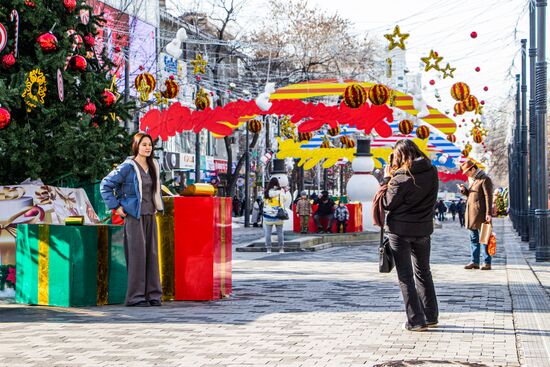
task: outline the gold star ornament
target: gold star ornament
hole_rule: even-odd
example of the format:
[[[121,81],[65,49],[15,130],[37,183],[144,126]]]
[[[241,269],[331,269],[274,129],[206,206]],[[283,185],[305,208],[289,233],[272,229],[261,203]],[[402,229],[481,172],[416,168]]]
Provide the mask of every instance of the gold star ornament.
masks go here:
[[[457,68],[451,68],[450,64],[448,62],[446,66],[444,69],[440,69],[440,70],[443,74],[443,79],[447,78],[448,77],[454,78],[454,73],[456,69]]]
[[[409,36],[409,34],[402,34],[398,25],[396,25],[392,34],[385,34],[384,37],[390,42],[389,46],[389,50],[393,50],[395,47],[399,47],[400,49],[405,50],[406,47],[404,42]]]
[[[193,72],[195,75],[199,73],[205,74],[206,73],[205,68],[207,64],[207,61],[203,59],[202,55],[201,54],[197,54],[195,58],[196,59],[189,62],[193,65],[194,69]]]
[[[429,56],[427,57],[422,57],[421,60],[425,65],[425,71],[427,72],[432,69],[439,71],[441,70],[439,64],[443,59],[443,57],[438,56],[438,54],[432,50],[431,49]]]

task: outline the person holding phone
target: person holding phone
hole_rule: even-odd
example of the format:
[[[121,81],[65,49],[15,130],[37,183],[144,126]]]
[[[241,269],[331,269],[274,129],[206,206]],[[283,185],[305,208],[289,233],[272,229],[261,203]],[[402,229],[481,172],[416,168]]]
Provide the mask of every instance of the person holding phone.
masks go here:
[[[468,269],[480,269],[480,250],[481,250],[484,264],[481,266],[481,270],[491,270],[491,263],[492,259],[487,250],[488,245],[480,245],[479,240],[479,230],[484,222],[491,222],[493,185],[491,180],[483,170],[479,169],[477,165],[471,160],[468,160],[461,165],[461,169],[464,174],[468,176],[471,183],[468,188],[462,184],[456,185],[461,193],[467,197],[465,216],[465,226],[469,229],[471,246],[470,247],[471,257],[470,262],[463,268]]]
[[[120,164],[101,181],[100,189],[102,197],[108,207],[113,210],[124,219],[124,241],[125,255],[127,264],[128,284],[125,305],[131,307],[161,306],[162,291],[160,281],[158,255],[157,230],[155,215],[157,211],[163,211],[163,205],[160,190],[160,165],[152,158],[153,141],[150,135],[143,133],[136,133],[133,138],[132,151],[133,155]]]

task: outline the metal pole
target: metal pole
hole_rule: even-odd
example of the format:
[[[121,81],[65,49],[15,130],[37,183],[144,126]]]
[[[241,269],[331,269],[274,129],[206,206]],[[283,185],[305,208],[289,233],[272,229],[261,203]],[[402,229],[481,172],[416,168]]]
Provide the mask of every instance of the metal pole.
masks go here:
[[[546,14],[547,0],[537,0],[536,4],[537,8],[537,51],[536,74],[536,103],[537,125],[536,139],[537,151],[537,183],[539,186],[537,207],[535,212],[536,222],[535,226],[536,248],[536,261],[550,261],[549,223],[550,213],[548,209],[548,172],[547,149],[547,74],[546,51]]]
[[[534,3],[530,1],[529,8],[529,55],[530,69],[529,74],[530,78],[529,83],[529,190],[530,194],[529,219],[529,250],[536,250],[536,245],[534,232],[535,226],[535,212],[537,200],[537,191],[538,187],[537,183],[536,172],[534,165],[536,161],[536,115],[535,106],[536,84],[535,72],[536,52],[536,8]]]
[[[526,38],[521,40],[522,62],[521,87],[521,114],[520,157],[520,170],[519,175],[521,192],[520,193],[520,230],[521,240],[525,242],[529,241],[528,218],[528,164],[527,155],[528,151],[527,132],[527,105],[526,64],[526,46],[527,42]]]
[[[200,136],[201,132],[196,133],[195,148],[195,183],[197,183],[201,182],[200,167]],[[230,167],[227,168],[230,169]]]
[[[515,121],[514,131],[513,148],[513,186],[514,190],[513,221],[513,228],[519,233],[520,195],[521,190],[517,167],[519,166],[519,157],[520,135],[521,118],[520,103],[520,75],[516,73],[516,98]]]
[[[245,141],[246,139],[245,148],[245,187],[244,198],[245,202],[244,213],[245,216],[244,221],[244,226],[249,228],[250,224],[250,211],[249,188],[250,167],[249,156],[249,150],[250,152],[249,145],[250,147],[249,136],[248,123],[246,124]]]

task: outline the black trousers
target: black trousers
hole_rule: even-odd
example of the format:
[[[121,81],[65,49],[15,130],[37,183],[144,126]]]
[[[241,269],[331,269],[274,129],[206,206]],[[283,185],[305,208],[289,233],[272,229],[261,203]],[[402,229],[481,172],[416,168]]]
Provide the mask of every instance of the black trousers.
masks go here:
[[[409,325],[414,326],[424,325],[427,322],[437,322],[439,314],[436,294],[429,263],[430,258],[431,242],[430,236],[416,237],[408,237],[392,234],[388,234],[398,276],[399,283],[405,305],[406,312]]]
[[[459,213],[458,215],[461,228],[462,227],[466,226],[465,225],[465,214],[461,214]]]

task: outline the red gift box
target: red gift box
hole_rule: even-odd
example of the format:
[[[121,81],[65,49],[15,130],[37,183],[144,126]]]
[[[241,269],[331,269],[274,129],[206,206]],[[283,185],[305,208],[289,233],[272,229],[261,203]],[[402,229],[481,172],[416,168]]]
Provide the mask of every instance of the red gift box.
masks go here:
[[[232,205],[231,198],[209,197],[174,197],[174,266],[175,300],[216,300],[232,293],[232,222],[231,211]]]

